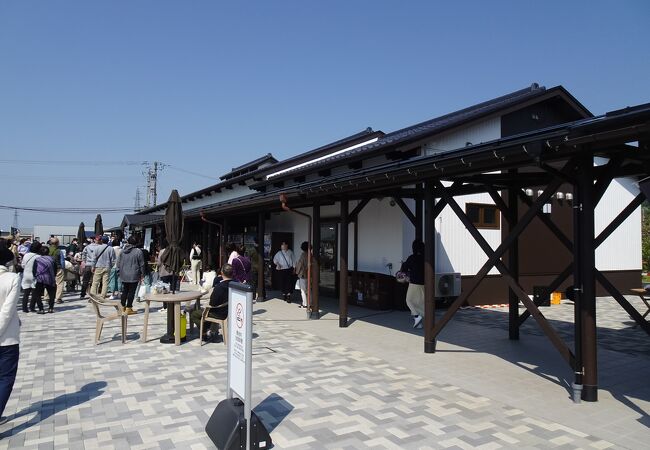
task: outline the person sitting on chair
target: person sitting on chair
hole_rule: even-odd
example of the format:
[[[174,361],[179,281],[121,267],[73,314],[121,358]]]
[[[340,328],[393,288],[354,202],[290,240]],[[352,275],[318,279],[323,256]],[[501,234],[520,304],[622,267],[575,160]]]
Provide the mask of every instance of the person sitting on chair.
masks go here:
[[[210,297],[210,304],[211,308],[209,312],[209,317],[220,319],[226,319],[228,315],[228,287],[232,279],[233,269],[230,264],[224,264],[220,272],[221,276],[216,278],[214,281],[214,288]],[[199,328],[203,311],[196,309],[191,312],[190,320],[198,326]],[[202,339],[209,340],[215,335],[210,329]],[[214,308],[218,306],[220,308]]]

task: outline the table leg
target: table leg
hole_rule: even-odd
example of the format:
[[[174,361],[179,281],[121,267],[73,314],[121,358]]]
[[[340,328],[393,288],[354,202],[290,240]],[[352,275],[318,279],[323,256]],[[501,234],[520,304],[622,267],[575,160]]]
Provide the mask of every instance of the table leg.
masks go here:
[[[175,341],[175,345],[179,346],[180,344],[181,335],[180,328],[180,302],[174,302],[174,327]],[[169,307],[172,305],[168,306]]]
[[[166,302],[167,310],[167,335],[171,343],[171,339],[174,331],[174,303],[172,302]]]
[[[147,332],[149,315],[150,301],[145,300],[145,305],[144,322],[144,326],[143,330],[142,341],[146,343],[147,339]]]

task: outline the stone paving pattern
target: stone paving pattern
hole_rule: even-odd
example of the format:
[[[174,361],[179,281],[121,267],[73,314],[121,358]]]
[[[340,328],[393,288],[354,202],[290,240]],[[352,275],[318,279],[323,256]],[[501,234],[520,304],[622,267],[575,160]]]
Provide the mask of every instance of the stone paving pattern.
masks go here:
[[[398,449],[455,448],[609,448],[624,446],[591,432],[562,424],[537,415],[533,407],[525,410],[481,394],[479,389],[460,388],[452,379],[432,379],[386,359],[360,351],[309,331],[309,325],[297,308],[289,310],[284,302],[274,300],[257,304],[254,319],[254,408],[271,433],[275,448]],[[214,448],[203,429],[216,404],[226,396],[226,347],[221,343],[208,343],[201,348],[196,338],[179,347],[161,344],[155,338],[163,333],[166,314],[151,313],[149,343],[139,342],[143,314],[129,317],[129,342],[121,344],[117,322],[106,325],[100,345],[93,345],[95,317],[87,301],[69,296],[53,315],[20,314],[23,321],[20,367],[14,391],[5,412],[12,420],[0,428],[0,449],[154,449],[191,449]],[[463,310],[453,319],[498,328],[503,326],[501,311]],[[647,358],[647,350],[635,345],[647,345],[647,336],[637,329],[632,331],[636,344],[625,348]],[[569,308],[550,308],[546,314],[559,324]],[[339,328],[322,320],[320,325],[334,334]],[[272,310],[280,311],[285,320],[273,320]],[[559,408],[572,404],[563,398],[558,403]],[[404,320],[406,313],[392,313]]]

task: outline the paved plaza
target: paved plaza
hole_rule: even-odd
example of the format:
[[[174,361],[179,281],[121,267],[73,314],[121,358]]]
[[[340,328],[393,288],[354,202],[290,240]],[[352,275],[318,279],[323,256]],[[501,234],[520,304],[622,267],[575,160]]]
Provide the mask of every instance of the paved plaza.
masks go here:
[[[254,408],[271,433],[275,448],[317,449],[536,448],[647,448],[650,405],[650,340],[610,298],[599,299],[599,402],[575,404],[570,401],[571,372],[531,318],[522,329],[521,340],[515,343],[507,339],[507,312],[504,308],[460,310],[441,334],[435,355],[423,354],[422,330],[412,330],[407,311],[382,312],[350,307],[351,326],[339,329],[335,303],[323,299],[324,316],[318,321],[306,319],[304,310],[276,299],[254,305]],[[226,347],[221,343],[209,343],[201,347],[195,338],[178,347],[157,342],[164,330],[166,315],[153,312],[150,321],[149,343],[139,341],[144,315],[129,316],[127,344],[121,344],[118,325],[109,324],[104,330],[100,345],[93,345],[95,317],[89,303],[70,295],[53,315],[20,314],[23,322],[20,366],[15,388],[6,410],[11,422],[0,426],[0,449],[154,449],[193,449],[214,448],[203,429],[216,404],[226,396]],[[568,343],[572,341],[572,305],[567,303],[542,309]]]

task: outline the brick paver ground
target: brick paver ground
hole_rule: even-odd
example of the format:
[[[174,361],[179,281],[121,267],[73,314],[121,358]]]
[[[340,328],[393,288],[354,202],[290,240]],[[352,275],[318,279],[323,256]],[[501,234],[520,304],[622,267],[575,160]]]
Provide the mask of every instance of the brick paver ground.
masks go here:
[[[374,316],[372,311],[351,308],[351,315],[358,318],[348,329],[340,330],[333,314],[327,314],[319,321],[307,321],[302,311],[277,299],[256,304],[254,352],[254,402],[257,413],[270,430],[276,448],[400,448],[632,448],[643,440],[637,424],[648,427],[648,390],[636,395],[629,392],[614,404],[609,396],[599,403],[575,405],[552,382],[537,406],[502,394],[495,387],[511,382],[516,393],[516,381],[528,377],[534,387],[546,383],[545,375],[516,366],[504,356],[472,368],[466,358],[490,353],[473,349],[470,336],[478,336],[476,345],[502,333],[504,311],[461,310],[449,331],[442,332],[437,355],[422,354],[420,330],[408,329],[408,313],[394,312]],[[121,345],[116,324],[105,327],[100,345],[93,345],[95,318],[89,304],[72,296],[53,315],[20,314],[23,321],[20,368],[15,387],[6,410],[11,422],[0,427],[0,449],[84,449],[213,448],[203,429],[216,403],[225,397],[226,349],[222,343],[210,343],[200,347],[196,338],[178,347],[159,343],[155,337],[163,333],[165,314],[152,313],[149,343],[139,342],[143,314],[129,317],[129,341]],[[628,323],[625,314],[618,319],[617,308],[613,306],[604,329],[622,331],[625,337],[608,339],[606,350],[624,364],[637,360],[649,368],[648,336]],[[570,306],[548,308],[545,313],[567,335]],[[620,414],[621,420],[608,426],[605,417],[618,407],[631,409],[630,415]],[[589,421],[562,419],[561,410],[573,409],[588,415]],[[542,340],[532,322],[522,345],[535,345]],[[602,427],[589,426],[601,414]],[[469,383],[472,374],[484,382]],[[539,345],[550,353],[555,352],[549,345]],[[648,371],[636,375],[648,378]]]

